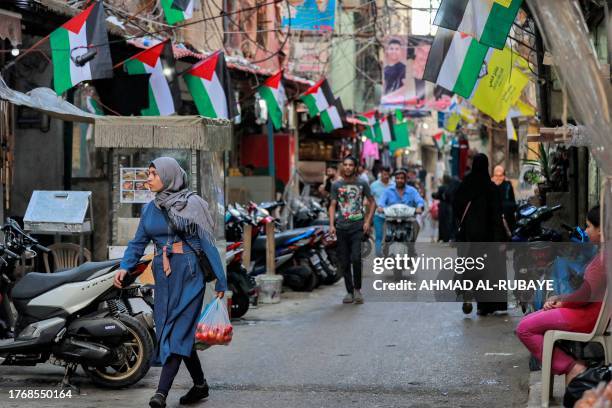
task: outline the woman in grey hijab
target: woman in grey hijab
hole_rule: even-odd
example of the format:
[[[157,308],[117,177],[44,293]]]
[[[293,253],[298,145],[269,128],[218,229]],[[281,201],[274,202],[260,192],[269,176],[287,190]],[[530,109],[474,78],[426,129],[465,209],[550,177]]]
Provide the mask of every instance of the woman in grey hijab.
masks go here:
[[[153,263],[153,271],[155,282],[155,298],[154,313],[159,361],[163,366],[157,391],[149,402],[151,407],[165,407],[167,394],[183,360],[194,382],[194,386],[180,400],[181,404],[194,403],[208,396],[208,387],[194,345],[195,332],[202,307],[205,285],[204,272],[200,267],[196,251],[202,251],[217,279],[215,288],[218,297],[222,297],[227,288],[227,284],[219,254],[214,244],[214,224],[206,201],[188,189],[188,176],[175,159],[168,157],[161,157],[154,160],[149,167],[147,184],[150,190],[156,194],[153,201],[144,206],[135,238],[129,244],[115,278],[115,286],[122,287],[126,276],[130,280],[136,278],[131,273],[143,254],[146,247],[151,240],[155,245],[155,255]],[[189,243],[182,242],[182,235]]]

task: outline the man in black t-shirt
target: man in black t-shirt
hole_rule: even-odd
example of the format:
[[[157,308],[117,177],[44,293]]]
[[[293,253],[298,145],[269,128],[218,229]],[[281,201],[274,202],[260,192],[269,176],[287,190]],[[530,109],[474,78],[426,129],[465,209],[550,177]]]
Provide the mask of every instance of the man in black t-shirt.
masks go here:
[[[359,304],[363,303],[363,297],[361,293],[362,274],[361,267],[361,244],[363,236],[369,234],[372,219],[376,205],[372,196],[368,183],[357,177],[356,173],[357,161],[354,157],[348,156],[342,162],[342,179],[333,183],[331,191],[331,202],[329,210],[330,224],[330,233],[337,236],[337,243],[339,266],[343,272],[347,294],[343,299],[343,303],[354,303]],[[368,213],[364,213],[364,206],[368,206]]]

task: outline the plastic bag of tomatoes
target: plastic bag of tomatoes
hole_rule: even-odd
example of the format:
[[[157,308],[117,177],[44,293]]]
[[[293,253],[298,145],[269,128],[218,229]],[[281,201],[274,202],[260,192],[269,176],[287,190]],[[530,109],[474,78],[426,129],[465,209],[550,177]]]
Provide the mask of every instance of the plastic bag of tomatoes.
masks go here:
[[[208,304],[198,322],[195,335],[196,348],[202,350],[206,349],[214,345],[229,345],[232,339],[233,333],[233,328],[230,322],[228,312],[222,300],[216,297],[210,304]]]

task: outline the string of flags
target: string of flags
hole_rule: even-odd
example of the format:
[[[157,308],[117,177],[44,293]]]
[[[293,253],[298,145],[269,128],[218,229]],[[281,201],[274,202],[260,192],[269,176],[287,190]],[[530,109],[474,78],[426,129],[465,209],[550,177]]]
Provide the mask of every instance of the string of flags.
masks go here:
[[[139,90],[126,95],[118,114],[138,114],[146,116],[162,116],[175,114],[181,107],[179,77],[183,78],[200,115],[213,118],[232,119],[239,114],[224,53],[219,50],[182,73],[177,73],[170,40],[153,45],[113,67],[106,29],[104,7],[100,0],[95,2],[50,34],[54,75],[54,86],[56,93],[61,94],[84,81],[102,84],[111,79],[142,85]],[[443,0],[434,21],[439,27],[430,50],[422,78],[434,83],[469,101],[471,105],[499,122],[509,117],[511,110],[516,111],[522,91],[529,82],[528,62],[504,44],[523,0]],[[324,132],[329,133],[344,126],[346,115],[340,98],[335,97],[327,80],[323,78],[299,97],[307,107],[310,118],[319,118]],[[400,148],[410,146],[408,122],[400,114],[379,116],[375,110],[357,116],[365,126],[364,134],[368,139]],[[276,130],[282,127],[283,107],[288,100],[282,83],[283,75],[282,70],[268,78],[257,90],[259,96],[266,104],[269,119]],[[193,16],[193,0],[162,0],[161,4],[168,24],[174,25]],[[462,120],[469,123],[469,109],[456,105],[450,109],[443,128],[453,132]]]
[[[523,115],[533,115],[533,109],[526,109],[520,98],[523,91],[529,82],[529,62],[505,44],[523,0],[442,0],[433,23],[438,29],[425,65],[423,79],[436,84],[454,93],[455,97],[444,118],[442,127],[448,131],[455,132],[461,122],[473,123],[474,119],[465,103],[469,104],[498,122],[506,120],[509,139],[516,140],[516,133],[511,118]],[[434,135],[435,145],[444,144],[445,132]],[[462,103],[457,103],[457,95],[463,98]]]
[[[52,59],[54,74],[54,90],[60,95],[83,81],[91,81],[95,84],[104,85],[99,93],[113,99],[120,99],[113,113],[122,115],[163,116],[176,114],[181,107],[179,77],[183,77],[198,112],[201,116],[213,118],[232,119],[239,114],[224,53],[220,50],[197,63],[181,74],[177,74],[170,40],[165,40],[142,51],[113,67],[106,29],[103,2],[96,1],[51,34]],[[345,114],[340,98],[335,98],[327,80],[323,78],[300,97],[307,107],[311,118],[319,115],[324,132],[329,133],[344,126]],[[266,104],[269,119],[277,130],[282,127],[283,109],[288,100],[282,83],[283,75],[282,70],[265,80],[257,90],[258,95]],[[193,9],[193,0],[161,0],[168,24],[175,24],[191,17]],[[131,82],[129,95],[119,98],[110,90],[125,87],[109,86],[111,80],[126,84],[132,80],[139,85],[132,93]],[[90,103],[92,111],[100,112],[99,104]]]

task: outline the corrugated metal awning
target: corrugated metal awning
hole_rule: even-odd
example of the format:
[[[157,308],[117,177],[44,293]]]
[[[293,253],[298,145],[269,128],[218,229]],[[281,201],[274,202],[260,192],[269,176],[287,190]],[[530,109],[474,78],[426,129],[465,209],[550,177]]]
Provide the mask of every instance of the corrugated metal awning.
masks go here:
[[[26,93],[19,92],[14,90],[9,87],[0,75],[0,98],[16,105],[29,107],[47,113],[49,116],[68,121],[78,122],[93,123],[97,115],[84,111],[59,97],[54,91],[48,88],[36,88]]]

